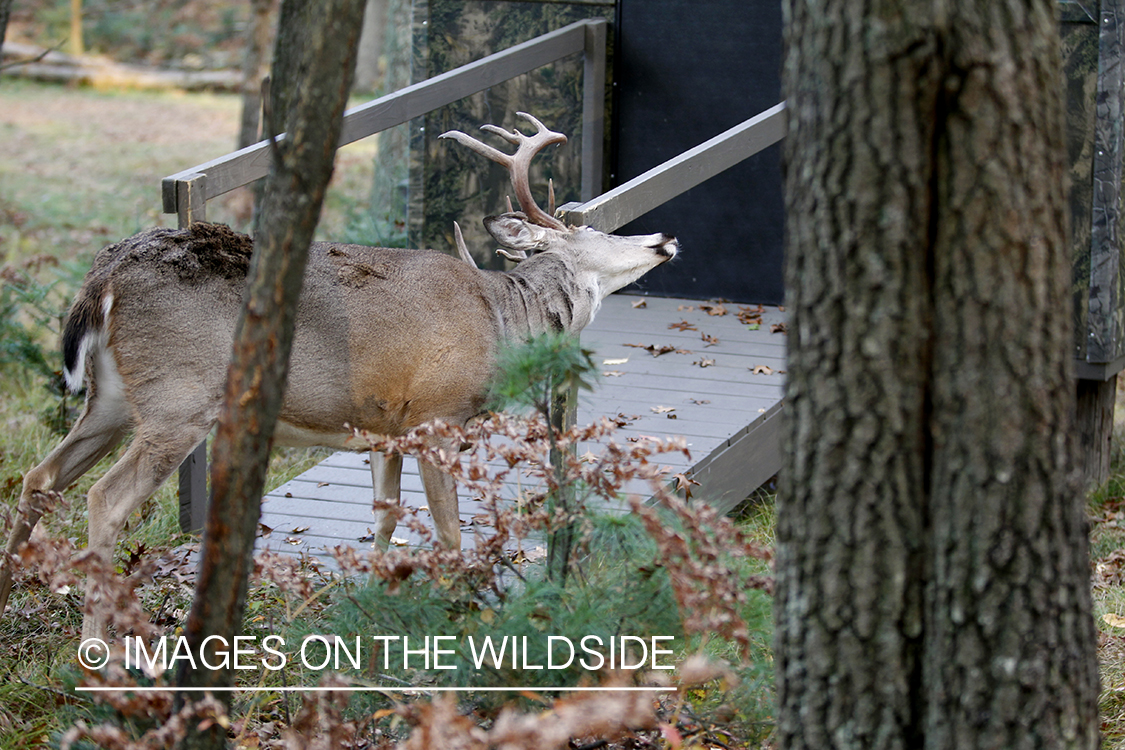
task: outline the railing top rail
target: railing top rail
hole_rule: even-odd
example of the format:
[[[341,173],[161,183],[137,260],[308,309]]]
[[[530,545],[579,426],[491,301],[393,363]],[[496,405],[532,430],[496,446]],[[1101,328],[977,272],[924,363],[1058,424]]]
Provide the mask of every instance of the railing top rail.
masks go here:
[[[585,203],[572,203],[562,206],[559,212],[562,220],[575,225],[586,225],[605,232],[611,232],[749,157],[782,140],[786,132],[787,118],[785,102],[781,102],[690,150]]]
[[[607,24],[603,18],[581,20],[559,29],[354,108],[345,113],[339,145],[344,145],[409,121],[428,112],[568,56],[585,51],[587,29]],[[202,183],[202,200],[205,201],[266,176],[270,163],[270,142],[266,140],[167,177],[162,180],[163,207],[164,213],[176,213],[180,204],[179,193],[191,181],[198,187]]]

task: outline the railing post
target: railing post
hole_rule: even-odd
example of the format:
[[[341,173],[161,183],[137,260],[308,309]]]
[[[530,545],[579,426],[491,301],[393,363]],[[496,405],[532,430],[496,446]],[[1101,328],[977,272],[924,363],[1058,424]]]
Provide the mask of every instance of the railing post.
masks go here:
[[[206,439],[204,439],[180,465],[178,480],[179,518],[181,530],[188,533],[201,530],[204,523],[207,500],[207,462]],[[206,176],[202,174],[193,174],[165,184],[165,190],[174,189],[179,228],[183,229],[193,223],[205,221],[206,204],[205,191]]]
[[[582,155],[580,196],[583,202],[591,200],[602,192],[604,183],[605,108],[607,22],[603,19],[594,19],[585,26],[582,119]]]

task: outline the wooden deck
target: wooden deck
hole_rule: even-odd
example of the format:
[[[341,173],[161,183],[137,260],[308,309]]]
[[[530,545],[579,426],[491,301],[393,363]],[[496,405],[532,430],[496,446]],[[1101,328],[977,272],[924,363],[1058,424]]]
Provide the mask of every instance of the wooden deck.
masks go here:
[[[781,459],[779,427],[785,363],[785,335],[770,330],[786,318],[777,308],[763,308],[757,328],[740,321],[738,313],[752,308],[726,302],[724,316],[703,310],[699,301],[615,295],[606,300],[593,323],[582,334],[583,345],[593,350],[604,374],[593,393],[583,392],[578,405],[579,424],[620,413],[635,418],[618,435],[685,436],[692,458],[669,453],[660,460],[675,472],[686,472],[701,485],[693,488],[693,495],[728,511],[778,471]],[[259,548],[315,554],[336,545],[364,546],[373,528],[370,473],[366,454],[336,453],[315,467],[270,492],[263,503],[261,523],[273,531],[259,540]],[[406,458],[402,483],[404,505],[418,507],[426,504],[415,462]],[[471,518],[478,513],[477,502],[460,496],[464,547],[474,545]],[[674,350],[657,356],[641,347],[669,347]],[[410,533],[401,526],[395,535],[413,543]],[[709,346],[703,335],[718,341]]]

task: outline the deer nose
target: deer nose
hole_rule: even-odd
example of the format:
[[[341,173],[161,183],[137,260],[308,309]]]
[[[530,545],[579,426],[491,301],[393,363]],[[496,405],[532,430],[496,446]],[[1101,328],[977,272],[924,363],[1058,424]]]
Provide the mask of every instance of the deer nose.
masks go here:
[[[674,258],[677,253],[679,248],[679,242],[673,237],[666,235],[661,235],[660,241],[654,249],[657,254],[668,259]]]

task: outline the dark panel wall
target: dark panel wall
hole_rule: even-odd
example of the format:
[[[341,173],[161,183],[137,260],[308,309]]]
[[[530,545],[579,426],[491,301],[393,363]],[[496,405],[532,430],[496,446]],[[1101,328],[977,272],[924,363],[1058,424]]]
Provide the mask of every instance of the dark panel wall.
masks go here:
[[[619,0],[616,25],[613,184],[618,185],[780,102],[781,17],[779,0]],[[724,297],[733,301],[776,304],[782,301],[783,208],[778,146],[774,146],[626,226],[620,234],[665,231],[680,238],[684,252],[675,264],[662,266],[644,278],[639,290],[653,295],[698,298]]]

